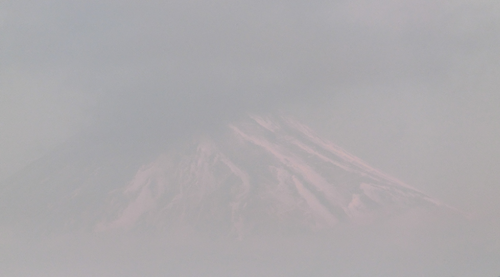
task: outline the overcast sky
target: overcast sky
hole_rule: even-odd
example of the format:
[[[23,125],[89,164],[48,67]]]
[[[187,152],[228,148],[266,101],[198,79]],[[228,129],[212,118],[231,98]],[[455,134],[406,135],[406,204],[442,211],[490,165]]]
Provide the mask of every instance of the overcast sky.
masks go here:
[[[72,136],[92,132],[131,136],[142,133],[174,139],[198,132],[212,131],[247,113],[286,113],[298,118],[322,135],[383,171],[470,215],[473,223],[459,240],[469,240],[459,244],[446,234],[426,234],[428,246],[399,260],[400,252],[386,254],[401,274],[421,267],[417,260],[424,259],[423,265],[434,265],[438,259],[444,269],[496,272],[496,258],[500,257],[500,45],[500,2],[496,0],[379,0],[284,1],[266,0],[157,1],[95,0],[0,0],[0,182]],[[404,239],[391,237],[396,233],[380,231],[373,235],[356,237],[345,243],[337,259],[353,270],[364,260],[387,262],[379,250],[387,248],[386,242],[400,243]],[[416,227],[403,220],[399,227],[410,229]],[[11,251],[3,251],[0,261],[7,261]],[[408,239],[415,244],[423,241],[422,236]],[[120,267],[134,264],[122,261],[115,264]],[[24,261],[26,256],[21,250],[18,261]],[[310,258],[313,265],[322,252]],[[472,259],[477,267],[467,268]],[[32,246],[27,245],[27,253],[34,252]],[[63,251],[61,261],[69,261]],[[363,243],[375,244],[371,249]]]
[[[3,0],[0,4],[0,178],[4,179],[78,132],[105,130],[117,125],[130,133],[161,128],[189,133],[194,130],[209,130],[247,113],[285,112],[305,121],[320,133],[377,167],[438,198],[471,214],[491,220],[498,228],[500,213],[500,45],[500,3],[496,1],[387,0],[377,1],[199,1],[195,0],[173,1],[13,1]]]

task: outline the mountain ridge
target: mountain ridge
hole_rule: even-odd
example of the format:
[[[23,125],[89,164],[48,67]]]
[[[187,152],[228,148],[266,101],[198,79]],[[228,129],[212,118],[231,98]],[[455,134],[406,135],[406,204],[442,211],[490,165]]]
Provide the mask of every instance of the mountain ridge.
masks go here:
[[[433,209],[450,208],[410,186],[370,166],[365,162],[336,145],[316,135],[311,129],[290,117],[251,115],[245,119],[228,125],[225,131],[216,135],[205,135],[186,142],[183,146],[164,151],[151,161],[145,163],[132,151],[125,152],[89,154],[88,161],[68,163],[63,156],[58,163],[46,166],[59,169],[40,180],[34,179],[24,183],[24,192],[35,186],[52,199],[33,206],[31,217],[40,221],[54,229],[72,230],[76,228],[98,233],[145,228],[151,228],[165,231],[180,230],[241,238],[257,233],[276,232],[283,233],[296,232],[312,232],[334,228],[339,224],[369,224],[380,218],[422,207]],[[22,207],[22,192],[17,191],[19,203]],[[79,153],[86,150],[76,148],[69,153]]]

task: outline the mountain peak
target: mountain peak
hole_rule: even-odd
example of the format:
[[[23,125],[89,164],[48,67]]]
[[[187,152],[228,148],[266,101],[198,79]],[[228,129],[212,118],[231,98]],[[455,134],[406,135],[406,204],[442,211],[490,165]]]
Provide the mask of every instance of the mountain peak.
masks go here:
[[[240,121],[229,124],[219,133],[197,137],[152,154],[151,150],[146,154],[128,144],[106,151],[107,147],[87,139],[69,143],[26,169],[10,182],[1,197],[3,205],[16,212],[4,215],[5,224],[20,226],[25,229],[44,230],[51,232],[88,231],[101,233],[114,232],[118,230],[159,230],[160,232],[203,233],[241,238],[253,234],[309,232],[332,229],[341,224],[368,224],[382,218],[421,208],[439,209],[445,206],[421,192],[390,176],[379,171],[335,144],[319,136],[306,126],[291,118],[283,116],[260,116],[252,115]]]
[[[291,118],[254,115],[241,122],[230,124],[225,133],[217,137],[203,137],[180,151],[172,151],[162,154],[154,161],[141,167],[128,185],[113,192],[106,218],[100,220],[95,229],[100,232],[114,229],[133,228],[138,224],[159,225],[167,229],[182,226],[204,232],[208,230],[240,237],[256,232],[264,232],[272,230],[321,230],[332,228],[341,223],[366,224],[382,216],[421,206],[435,207],[441,205],[423,193],[388,175],[377,170],[333,143],[321,138],[306,126]]]

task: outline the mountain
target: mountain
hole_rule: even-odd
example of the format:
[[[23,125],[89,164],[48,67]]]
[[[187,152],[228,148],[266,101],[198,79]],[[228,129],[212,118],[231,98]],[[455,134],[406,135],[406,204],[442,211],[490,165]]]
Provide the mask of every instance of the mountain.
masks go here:
[[[24,170],[5,185],[2,197],[3,224],[17,228],[32,228],[54,232],[81,230],[100,233],[121,230],[156,230],[161,232],[204,233],[242,238],[253,234],[307,232],[331,229],[340,224],[368,224],[378,219],[405,212],[415,208],[441,208],[445,206],[421,192],[392,177],[377,170],[333,143],[321,138],[306,126],[293,119],[281,116],[250,116],[245,119],[228,125],[226,129],[216,134],[202,136],[185,141],[158,153],[148,148],[134,148],[129,144],[120,144],[113,141],[93,142],[97,138],[91,137],[73,141]]]

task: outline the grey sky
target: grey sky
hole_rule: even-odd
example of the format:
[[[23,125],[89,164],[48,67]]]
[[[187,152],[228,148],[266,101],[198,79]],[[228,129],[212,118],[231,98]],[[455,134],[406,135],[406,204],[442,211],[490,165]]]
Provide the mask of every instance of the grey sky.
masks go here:
[[[213,128],[246,112],[286,111],[304,120],[322,134],[389,173],[467,212],[491,219],[498,217],[500,146],[500,78],[500,3],[493,1],[255,1],[62,1],[1,1],[0,9],[0,179],[4,179],[70,136],[84,129],[107,129],[122,123],[126,132],[132,133],[166,126],[164,132],[179,132]]]
[[[338,246],[353,256],[339,254],[338,259],[345,262],[345,268],[357,268],[358,263],[373,256],[373,269],[385,260],[377,251],[383,249],[398,271],[392,276],[403,276],[408,266],[417,270],[433,264],[431,260],[442,259],[458,272],[466,270],[473,276],[477,268],[467,268],[472,256],[485,274],[494,271],[495,260],[500,254],[500,69],[500,3],[495,0],[400,0],[264,1],[186,0],[180,1],[0,0],[0,182],[78,132],[109,132],[116,135],[139,136],[143,133],[171,138],[198,132],[212,131],[246,113],[284,112],[300,119],[324,136],[376,167],[441,200],[471,215],[473,224],[459,236],[448,236],[447,231],[423,228],[422,237],[407,239],[413,242],[424,240],[423,245],[403,246],[406,256],[399,261],[400,253],[386,247],[385,242],[402,243],[393,234],[409,235],[405,230],[393,233],[380,227],[374,235],[353,236],[349,241]],[[133,266],[121,253],[124,248],[116,248],[116,267]],[[401,218],[400,228],[417,228]],[[8,260],[11,251],[3,251],[0,261]],[[372,247],[356,242],[360,236]],[[319,252],[309,263],[314,264],[323,252]],[[27,243],[28,254],[35,249]],[[303,253],[300,245],[293,253]],[[95,251],[87,251],[91,261]],[[468,240],[455,247],[461,238]],[[60,261],[69,261],[63,254]],[[258,270],[250,263],[247,268]],[[427,260],[412,263],[422,257]],[[158,266],[163,262],[156,256]]]

